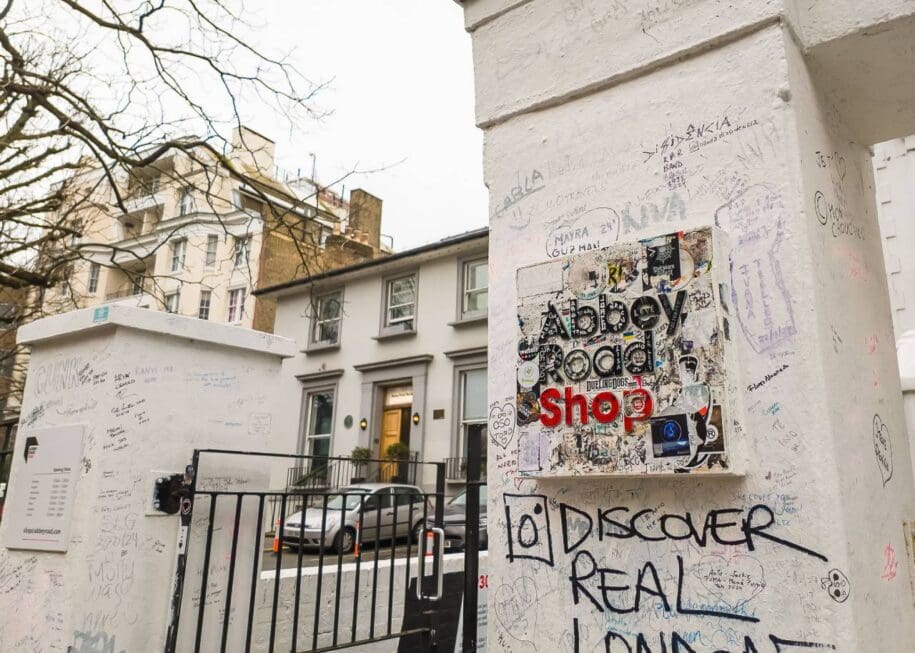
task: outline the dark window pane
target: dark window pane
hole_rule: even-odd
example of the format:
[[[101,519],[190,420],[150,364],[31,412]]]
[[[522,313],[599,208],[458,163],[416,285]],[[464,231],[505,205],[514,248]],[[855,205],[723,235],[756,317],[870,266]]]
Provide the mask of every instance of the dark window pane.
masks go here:
[[[333,396],[332,392],[321,392],[310,395],[311,399],[309,426],[309,435],[317,435],[330,434],[332,430],[333,406]]]

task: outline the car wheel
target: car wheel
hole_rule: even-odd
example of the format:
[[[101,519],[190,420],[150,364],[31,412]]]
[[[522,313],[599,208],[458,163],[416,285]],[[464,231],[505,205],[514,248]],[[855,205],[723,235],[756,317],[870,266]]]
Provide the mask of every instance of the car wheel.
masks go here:
[[[337,553],[348,554],[354,550],[356,537],[354,529],[347,527],[338,533],[334,541],[334,548]]]
[[[411,533],[411,539],[414,544],[419,544],[422,536],[423,525],[422,521],[418,521],[413,527]]]

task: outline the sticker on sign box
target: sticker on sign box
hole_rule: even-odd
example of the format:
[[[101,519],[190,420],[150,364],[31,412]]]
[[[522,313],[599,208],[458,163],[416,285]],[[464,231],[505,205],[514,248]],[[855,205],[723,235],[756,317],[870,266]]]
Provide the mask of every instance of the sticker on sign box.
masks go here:
[[[695,473],[730,475],[740,473],[734,448],[740,418],[739,399],[728,388],[740,387],[721,289],[729,264],[725,233],[707,226],[626,243],[529,266],[518,270],[517,425],[541,429],[537,437],[523,436],[519,474],[538,476],[676,474]],[[550,446],[538,453],[535,439]]]

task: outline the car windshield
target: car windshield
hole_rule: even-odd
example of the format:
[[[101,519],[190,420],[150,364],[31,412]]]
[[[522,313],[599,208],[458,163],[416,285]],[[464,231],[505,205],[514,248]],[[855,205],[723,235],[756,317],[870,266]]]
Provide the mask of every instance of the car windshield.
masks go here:
[[[466,490],[463,490],[450,501],[451,505],[461,506],[466,505]],[[480,506],[485,505],[487,500],[487,486],[484,485],[479,487],[480,497]]]
[[[334,495],[328,500],[327,507],[328,510],[339,510],[343,507],[345,498],[345,510],[353,510],[359,507],[361,502],[365,500],[360,497],[367,495],[370,491],[364,488],[352,487],[344,487],[339,491],[343,494]]]

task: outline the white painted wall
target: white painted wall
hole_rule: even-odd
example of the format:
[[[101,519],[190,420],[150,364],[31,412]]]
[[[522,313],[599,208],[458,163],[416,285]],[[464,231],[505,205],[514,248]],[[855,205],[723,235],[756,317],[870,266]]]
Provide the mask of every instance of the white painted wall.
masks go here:
[[[911,290],[915,285],[915,259],[912,255],[912,249],[915,242],[915,170],[915,135],[878,144],[874,148],[873,160],[878,202],[878,214],[884,250],[885,270],[888,277],[895,337],[898,342],[906,332],[915,330],[915,298]]]
[[[163,651],[174,573],[178,516],[146,515],[155,476],[152,471],[181,472],[190,461],[194,448],[280,449],[287,445],[285,434],[279,429],[270,388],[276,383],[281,357],[292,354],[292,343],[276,336],[141,309],[112,306],[104,317],[89,309],[48,318],[21,328],[19,338],[33,347],[7,506],[25,498],[16,495],[16,479],[23,456],[22,449],[31,430],[53,425],[84,424],[86,429],[82,470],[77,486],[70,549],[64,554],[0,549],[0,637],[0,650],[38,652],[76,650]],[[189,585],[199,581],[199,568],[189,575]],[[10,522],[0,524],[1,546]],[[78,374],[59,374],[60,369],[78,370]]]
[[[283,408],[279,425],[283,433],[302,433],[305,386],[295,377],[330,370],[343,370],[341,376],[318,385],[331,385],[337,387],[331,453],[347,457],[355,446],[379,448],[375,441],[380,414],[363,402],[364,374],[353,368],[357,365],[388,361],[429,354],[433,357],[426,370],[425,399],[412,408],[421,415],[420,425],[411,428],[410,449],[420,452],[422,461],[439,461],[459,454],[453,450],[456,417],[454,399],[458,390],[455,386],[454,369],[459,362],[444,356],[447,352],[486,346],[486,321],[458,327],[448,325],[456,320],[460,264],[467,257],[486,256],[487,239],[483,237],[456,247],[448,247],[426,255],[374,266],[359,274],[333,277],[315,288],[317,294],[343,286],[344,313],[338,349],[302,352],[284,362],[277,397]],[[418,269],[417,327],[415,336],[378,340],[383,291],[383,278],[391,274]],[[277,296],[276,334],[295,340],[298,350],[307,350],[310,325],[310,296],[307,290]],[[434,483],[434,470],[430,467],[424,470],[423,482],[428,486]],[[433,420],[434,409],[444,409],[445,419]],[[370,423],[365,431],[360,430],[359,423],[363,417]],[[343,422],[348,415],[352,417],[352,426],[347,428]],[[285,477],[274,482],[285,482]]]
[[[476,0],[463,3],[474,40],[478,121],[486,129],[485,176],[491,199],[491,264],[489,360],[490,402],[512,402],[515,392],[515,269],[546,259],[545,246],[559,228],[571,231],[601,217],[618,223],[621,241],[717,222],[735,243],[731,264],[748,270],[732,277],[742,329],[734,329],[742,367],[748,474],[737,480],[696,479],[612,481],[582,478],[538,482],[516,478],[519,428],[506,441],[489,444],[491,582],[489,645],[494,651],[601,651],[610,632],[610,652],[674,650],[674,631],[697,652],[806,650],[783,641],[823,645],[828,650],[896,653],[915,649],[915,613],[902,522],[915,518],[915,492],[900,396],[869,156],[861,143],[894,125],[857,122],[860,111],[825,65],[837,60],[824,50],[818,61],[806,61],[795,39],[806,31],[814,3],[789,7],[794,29],[786,28],[779,3],[545,1]],[[876,2],[856,12],[838,12],[827,33],[841,35],[861,27],[859,17],[880,15]],[[889,443],[892,470],[879,468],[874,433]],[[840,152],[848,169],[821,163],[816,152]],[[536,171],[543,187],[534,193],[512,192]],[[682,175],[668,175],[662,159],[675,151]],[[743,333],[780,333],[766,346]],[[893,54],[897,67],[912,51],[908,44]],[[897,129],[904,130],[909,113],[899,109]],[[781,368],[776,376],[753,391],[750,386]],[[827,46],[831,37],[810,37],[812,45]],[[637,537],[626,518],[638,513]],[[685,516],[689,514],[699,535],[690,535]]]

